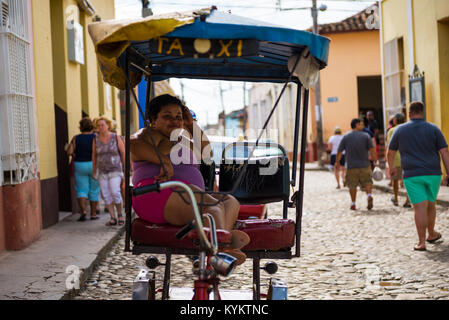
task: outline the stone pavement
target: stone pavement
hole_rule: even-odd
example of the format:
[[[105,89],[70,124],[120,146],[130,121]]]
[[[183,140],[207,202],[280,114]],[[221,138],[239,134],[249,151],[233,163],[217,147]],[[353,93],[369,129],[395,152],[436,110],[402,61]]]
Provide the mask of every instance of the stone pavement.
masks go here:
[[[366,194],[358,193],[356,212],[349,210],[350,202],[348,188],[337,190],[333,175],[328,172],[308,168],[305,175],[305,198],[302,226],[301,257],[288,260],[278,260],[279,270],[275,277],[285,279],[288,285],[288,298],[292,300],[309,299],[386,299],[449,299],[449,280],[447,276],[449,269],[449,211],[446,206],[438,205],[437,228],[443,235],[443,240],[435,244],[428,244],[426,253],[412,250],[417,239],[412,209],[392,206],[391,194],[377,188],[373,191],[374,199],[374,208],[370,211],[366,209]],[[111,299],[130,299],[133,281],[141,267],[145,265],[146,255],[134,256],[123,251],[124,241],[122,236],[106,257],[87,281],[86,285],[75,299],[84,300]],[[231,276],[222,280],[220,287],[224,289],[251,290],[252,280],[252,260],[247,260],[244,264],[238,267]],[[173,256],[171,287],[192,288],[191,262],[185,256]],[[281,204],[269,204],[269,217],[281,217]],[[267,290],[269,275],[261,271],[262,292]],[[157,286],[162,285],[163,267],[157,269]],[[293,216],[295,211],[291,210],[288,215]]]
[[[336,190],[334,177],[331,173],[317,169],[315,164],[307,165],[305,177],[305,199],[302,226],[301,257],[288,260],[278,260],[279,270],[276,276],[287,281],[290,299],[449,299],[449,246],[445,239],[449,232],[448,188],[442,187],[440,191],[436,229],[443,233],[443,242],[427,246],[428,252],[416,252],[412,250],[416,237],[412,210],[393,206],[390,201],[391,193],[387,193],[387,180],[375,185],[373,211],[366,210],[366,194],[358,193],[357,211],[349,211],[349,194],[346,188]],[[100,214],[101,219],[94,221],[77,222],[78,215],[70,215],[56,225],[42,231],[40,239],[24,250],[18,251],[8,251],[0,254],[0,299],[130,299],[133,281],[139,270],[145,263],[146,255],[136,256],[124,252],[123,227],[104,227],[109,214]],[[229,277],[222,280],[221,288],[251,290],[252,261],[248,260]],[[190,262],[185,256],[173,256],[172,287],[192,287]],[[269,217],[281,216],[281,205],[269,204]],[[269,276],[261,271],[262,290],[266,292]],[[75,290],[74,283],[70,279],[79,279],[80,290]],[[162,268],[158,268],[158,279],[162,279]],[[289,215],[294,215],[294,210],[289,209]]]
[[[73,215],[65,213],[60,214],[66,217],[57,224],[41,231],[39,239],[28,247],[19,251],[7,251],[0,254],[0,300],[21,300],[25,299],[42,300],[55,300],[72,298],[76,292],[76,282],[70,279],[78,279],[80,288],[93,271],[94,267],[101,261],[124,230],[124,227],[106,227],[105,223],[109,220],[109,214],[101,214],[98,220],[87,220],[83,222],[77,222],[79,215]]]

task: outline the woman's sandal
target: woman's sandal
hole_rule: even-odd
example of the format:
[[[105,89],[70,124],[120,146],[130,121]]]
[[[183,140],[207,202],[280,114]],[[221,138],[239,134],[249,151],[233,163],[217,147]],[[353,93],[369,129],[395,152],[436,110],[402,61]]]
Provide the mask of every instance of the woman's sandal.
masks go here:
[[[111,218],[106,224],[106,226],[113,226],[117,225],[117,219],[115,218]]]
[[[417,245],[415,245],[414,248],[415,251],[426,251],[426,247],[424,245],[424,247]]]
[[[120,226],[124,224],[125,222],[122,215],[118,215],[118,225],[120,225]]]
[[[82,214],[81,214],[79,218],[78,217],[77,221],[85,221],[86,219],[86,213]]]
[[[90,220],[96,220],[100,218],[97,216],[92,216],[91,215]]]

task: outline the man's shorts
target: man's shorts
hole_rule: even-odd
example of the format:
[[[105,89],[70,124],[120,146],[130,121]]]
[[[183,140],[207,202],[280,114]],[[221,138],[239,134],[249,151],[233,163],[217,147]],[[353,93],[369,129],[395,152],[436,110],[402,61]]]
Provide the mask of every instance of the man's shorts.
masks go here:
[[[390,177],[393,180],[401,180],[402,178],[402,167],[395,167],[396,171],[395,175]]]
[[[370,166],[363,168],[356,168],[348,169],[346,172],[346,176],[345,180],[347,185],[349,189],[356,189],[358,185],[364,186],[373,184],[372,175],[372,171]]]
[[[331,155],[330,159],[330,163],[333,167],[335,165],[336,161],[336,154],[332,154],[334,155]],[[346,155],[342,154],[340,160],[340,165],[343,166],[345,165],[345,156]]]
[[[417,176],[403,179],[404,185],[407,191],[409,197],[412,204],[416,204],[427,200],[431,202],[435,202],[437,195],[439,191],[441,180],[441,175],[429,175],[427,176]]]

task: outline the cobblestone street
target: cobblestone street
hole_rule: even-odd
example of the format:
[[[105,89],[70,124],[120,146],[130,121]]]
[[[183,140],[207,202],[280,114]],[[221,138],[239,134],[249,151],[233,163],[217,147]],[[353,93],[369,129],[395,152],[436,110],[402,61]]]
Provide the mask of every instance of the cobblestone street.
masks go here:
[[[301,257],[288,260],[277,260],[279,270],[275,277],[285,280],[288,285],[288,299],[294,300],[305,299],[449,299],[449,242],[445,240],[432,244],[427,244],[427,252],[414,251],[413,246],[417,240],[412,208],[394,207],[390,200],[392,195],[375,189],[373,193],[374,199],[374,208],[370,212],[366,208],[366,194],[359,191],[357,201],[357,211],[351,211],[349,193],[347,188],[337,190],[335,179],[331,173],[322,171],[306,171],[305,182],[304,208],[302,226]],[[124,236],[122,236],[82,289],[76,299],[131,299],[133,281],[139,270],[145,263],[146,255],[136,256],[124,252]],[[221,288],[251,290],[252,280],[252,260],[249,259],[229,277],[222,280]],[[192,287],[192,274],[190,261],[184,256],[173,256],[171,287]],[[436,229],[443,234],[443,239],[449,236],[449,209],[438,205]],[[271,204],[269,208],[269,217],[281,217],[281,204]],[[269,275],[261,270],[261,283],[263,293],[267,290]],[[162,279],[164,267],[159,267],[157,274],[158,279]],[[291,208],[288,213],[293,217],[295,211]],[[400,196],[400,206],[405,201]],[[158,288],[163,282],[157,281]],[[262,266],[267,260],[262,260]]]

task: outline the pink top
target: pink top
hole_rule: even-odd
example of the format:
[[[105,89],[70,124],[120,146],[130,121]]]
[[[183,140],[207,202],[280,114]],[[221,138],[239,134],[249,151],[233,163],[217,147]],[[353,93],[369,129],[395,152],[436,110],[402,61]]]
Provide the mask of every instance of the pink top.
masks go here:
[[[193,152],[188,148],[179,145],[178,155],[175,160],[172,154],[171,158],[174,174],[171,180],[180,180],[189,182],[189,183],[197,186],[205,191],[204,180],[199,169],[199,163]],[[133,169],[133,175],[132,179],[133,185],[137,185],[141,180],[153,178],[159,174],[161,169],[160,164],[156,164],[145,161],[132,161]]]

